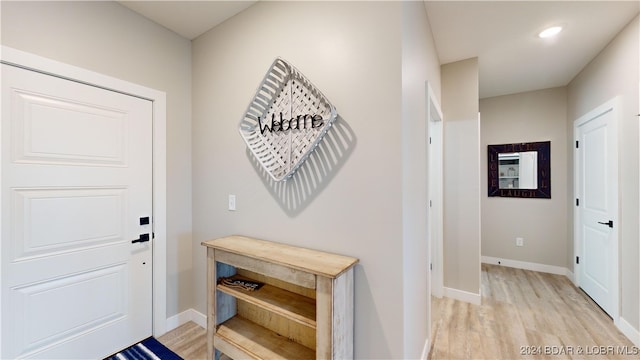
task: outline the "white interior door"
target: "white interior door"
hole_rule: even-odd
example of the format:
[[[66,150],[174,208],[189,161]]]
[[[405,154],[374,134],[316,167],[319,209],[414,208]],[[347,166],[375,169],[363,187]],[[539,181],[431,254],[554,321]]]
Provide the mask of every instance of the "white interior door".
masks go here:
[[[618,185],[617,126],[612,102],[591,112],[576,122],[576,184],[578,220],[576,226],[578,264],[576,266],[579,273],[579,286],[615,320],[618,314],[618,230],[617,214],[618,202]]]
[[[2,69],[2,119],[0,131],[2,143],[2,181],[0,191],[2,234],[1,250],[2,342],[2,358],[101,358],[152,334],[152,241],[131,243],[136,239],[144,239],[140,234],[151,234],[151,224],[145,225],[143,218],[152,218],[152,105],[149,101],[3,64]]]
[[[428,135],[429,187],[429,197],[428,226],[431,248],[431,294],[437,297],[442,297],[444,292],[443,279],[443,163],[443,117],[440,107],[431,87],[427,84]]]

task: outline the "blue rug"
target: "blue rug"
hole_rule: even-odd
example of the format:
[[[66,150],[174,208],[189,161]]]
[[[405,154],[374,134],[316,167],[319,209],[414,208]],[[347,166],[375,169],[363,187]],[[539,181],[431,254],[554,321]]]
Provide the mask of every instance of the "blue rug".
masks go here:
[[[108,360],[183,360],[182,358],[166,347],[153,337],[150,337],[142,341],[111,356],[105,359]]]

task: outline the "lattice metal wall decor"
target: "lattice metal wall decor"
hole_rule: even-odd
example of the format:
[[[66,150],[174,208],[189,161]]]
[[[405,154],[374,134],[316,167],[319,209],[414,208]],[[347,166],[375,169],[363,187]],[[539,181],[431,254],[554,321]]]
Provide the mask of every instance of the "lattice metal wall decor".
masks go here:
[[[258,88],[239,125],[239,132],[250,150],[270,176],[277,181],[285,180],[292,176],[299,167],[318,145],[337,117],[336,109],[320,91],[299,71],[283,59],[277,58],[272,64]]]

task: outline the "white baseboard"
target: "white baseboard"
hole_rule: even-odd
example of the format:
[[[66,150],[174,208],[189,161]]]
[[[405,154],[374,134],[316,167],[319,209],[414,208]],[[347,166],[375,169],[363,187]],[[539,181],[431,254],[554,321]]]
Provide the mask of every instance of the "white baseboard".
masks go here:
[[[482,263],[498,265],[521,269],[541,272],[554,274],[559,275],[563,275],[567,277],[573,281],[574,275],[568,268],[557,266],[515,260],[498,258],[486,256],[482,256]]]
[[[566,270],[566,274],[565,275],[573,284],[577,286],[576,281],[575,275],[574,274],[571,270],[567,269],[564,270]]]
[[[477,305],[481,305],[481,295],[457,289],[449,288],[444,286],[444,296],[450,298],[466,302]]]
[[[207,316],[193,309],[191,309],[192,313],[192,318],[191,320],[201,327],[206,329],[207,327]]]
[[[193,309],[189,309],[166,319],[166,328],[167,332],[172,330],[190,321],[192,321],[201,327],[206,328],[207,321],[205,315]]]
[[[625,336],[631,340],[634,345],[640,347],[640,331],[636,329],[627,322],[624,318],[620,317],[617,326],[618,328]]]
[[[190,309],[183,312],[167,318],[166,323],[166,328],[167,332],[171,331],[185,323],[189,321],[190,321],[191,314],[190,313],[191,309]]]

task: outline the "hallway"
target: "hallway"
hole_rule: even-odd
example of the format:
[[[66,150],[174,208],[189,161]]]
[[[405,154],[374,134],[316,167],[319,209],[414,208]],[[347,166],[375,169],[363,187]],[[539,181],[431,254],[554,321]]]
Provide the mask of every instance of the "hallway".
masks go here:
[[[612,321],[595,303],[563,276],[486,264],[482,264],[482,305],[480,306],[446,298],[432,298],[432,344],[428,359],[512,359],[525,358],[581,359],[586,358],[609,359],[637,359],[640,355],[640,349],[636,347],[621,333],[617,330]]]

